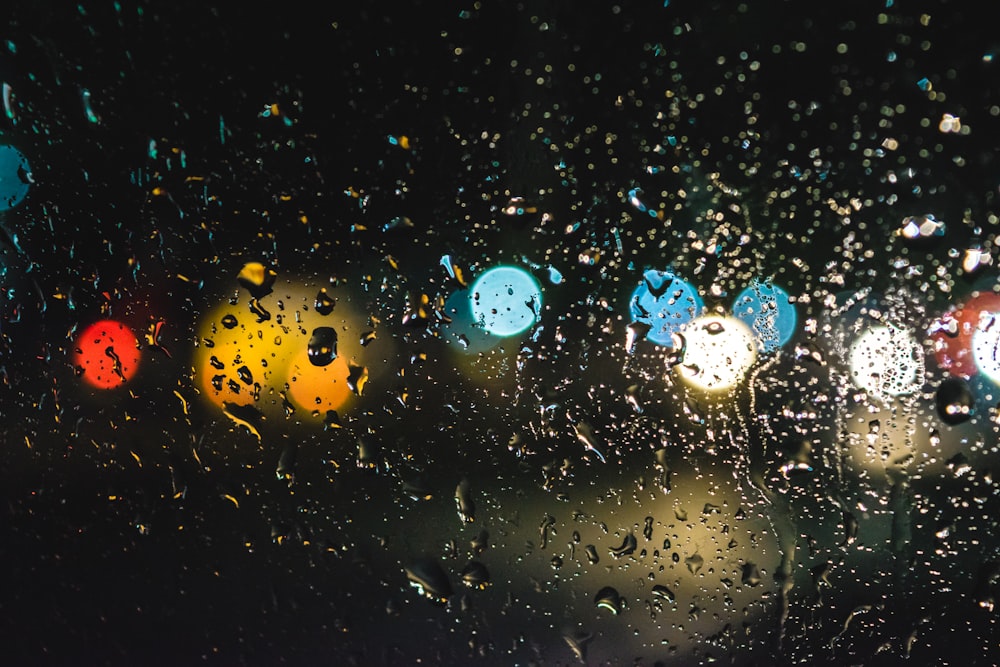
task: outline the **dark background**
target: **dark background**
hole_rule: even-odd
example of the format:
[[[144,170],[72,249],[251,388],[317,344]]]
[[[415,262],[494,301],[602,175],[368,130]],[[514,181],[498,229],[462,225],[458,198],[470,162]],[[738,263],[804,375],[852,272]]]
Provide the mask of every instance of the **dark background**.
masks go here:
[[[932,402],[943,373],[928,350],[926,383],[917,395],[885,405],[855,394],[842,363],[850,334],[825,299],[870,289],[893,321],[922,334],[943,311],[996,282],[991,267],[967,276],[955,255],[975,239],[993,248],[998,170],[996,39],[986,10],[950,2],[838,3],[503,3],[422,2],[314,7],[292,3],[260,9],[199,3],[11,2],[1,10],[0,76],[14,91],[16,118],[0,118],[0,138],[28,156],[35,182],[25,203],[0,213],[2,264],[0,487],[0,631],[6,664],[573,664],[570,638],[586,637],[586,664],[893,664],[996,663],[996,612],[989,608],[1000,551],[996,525],[994,385],[975,377],[976,416],[958,427],[940,423]],[[355,335],[379,319],[370,390],[342,415],[344,429],[323,430],[299,412],[266,421],[259,441],[199,396],[190,358],[205,313],[241,289],[234,277],[246,261],[260,261],[314,289],[331,284],[369,320],[352,323]],[[643,269],[669,267],[691,278],[710,308],[723,307],[754,276],[772,276],[798,298],[799,320],[819,323],[763,366],[752,385],[720,400],[696,396],[663,375],[664,351],[644,342],[633,356],[624,351],[627,300]],[[405,320],[414,293],[445,298],[454,289],[438,261],[447,252],[472,275],[498,262],[534,265],[547,303],[538,331],[479,356],[462,354],[438,322]],[[148,349],[142,371],[126,389],[91,391],[73,372],[75,331],[106,315],[141,331],[162,320],[167,355]],[[438,605],[406,584],[424,558],[439,565],[455,592]],[[904,216],[929,213],[949,223],[944,238],[909,244],[894,234]],[[813,441],[815,471],[789,483],[777,469],[801,439]],[[467,478],[478,510],[471,526],[455,517],[454,489]],[[487,565],[493,583],[483,591],[463,586],[460,573],[473,558]],[[582,448],[573,425],[589,424],[605,448],[606,465]],[[627,603],[615,617],[594,607],[595,593],[615,586]],[[283,452],[297,451],[294,485],[274,474]],[[636,211],[626,194],[636,186],[664,220]],[[939,133],[943,113],[961,117],[969,135]],[[518,196],[538,211],[514,217],[501,210]],[[872,419],[882,420],[874,455],[864,447]],[[676,593],[673,603],[657,602],[650,589],[659,582]],[[763,570],[759,586],[740,580],[749,561]],[[612,555],[630,532],[639,540],[635,554]],[[794,352],[796,344],[823,353],[824,366]],[[669,465],[666,487],[653,453],[662,447]],[[864,205],[848,216],[831,209],[854,198]],[[546,283],[549,263],[564,273],[564,284]],[[593,267],[576,260],[589,249],[603,256]],[[718,255],[697,249],[706,238],[719,241]],[[588,542],[599,548],[598,565],[582,555]],[[483,529],[490,534],[485,551],[471,544]],[[899,149],[878,153],[885,137],[898,139]],[[375,453],[359,465],[359,438]],[[400,215],[414,226],[382,229]],[[98,122],[84,113],[85,89]],[[386,140],[406,135],[410,151]],[[415,501],[410,485],[432,497]]]

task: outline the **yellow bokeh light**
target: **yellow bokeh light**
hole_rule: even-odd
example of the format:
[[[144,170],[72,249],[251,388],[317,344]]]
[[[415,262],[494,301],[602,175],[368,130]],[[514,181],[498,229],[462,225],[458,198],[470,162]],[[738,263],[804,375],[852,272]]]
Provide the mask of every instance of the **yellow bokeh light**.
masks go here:
[[[357,397],[348,382],[351,365],[366,366],[367,349],[361,343],[371,324],[352,307],[350,294],[345,291],[338,294],[319,286],[279,279],[274,284],[271,293],[257,300],[242,291],[236,304],[226,301],[208,312],[199,325],[198,338],[192,361],[196,384],[202,396],[221,409],[226,404],[255,406],[267,419],[284,420],[294,407],[294,420],[321,423],[328,410],[346,410]],[[325,366],[317,366],[310,360],[308,351],[311,335],[318,327],[329,327],[337,332],[336,357]],[[395,351],[391,340],[369,335],[370,348],[378,350],[378,360],[384,360]]]
[[[208,312],[203,322],[193,360],[198,386],[203,396],[219,407],[227,402],[242,405],[255,404],[266,413],[265,407],[273,402],[279,408],[280,399],[273,400],[268,389],[275,386],[281,387],[295,347],[292,332],[287,332],[273,319],[258,323],[258,317],[250,312],[246,303],[232,305],[226,303]]]

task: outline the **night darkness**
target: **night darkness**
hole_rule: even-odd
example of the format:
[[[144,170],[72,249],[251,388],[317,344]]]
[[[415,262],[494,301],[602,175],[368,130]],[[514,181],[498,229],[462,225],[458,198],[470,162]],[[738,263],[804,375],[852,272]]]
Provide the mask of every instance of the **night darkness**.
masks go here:
[[[0,663],[15,665],[586,665],[996,664],[1000,553],[997,419],[1000,377],[995,361],[1000,113],[1000,43],[985,10],[951,2],[601,2],[585,8],[553,1],[234,6],[191,2],[13,2],[0,11],[0,419]],[[733,299],[746,287],[781,286],[776,312],[796,314],[792,335],[779,341],[764,314],[744,327]],[[643,338],[657,314],[629,307],[640,285],[664,305],[683,283],[698,294],[700,310],[670,310],[678,325],[659,343]],[[472,284],[494,266],[519,267],[539,290],[477,293]],[[509,313],[532,326],[509,337],[490,327]],[[745,367],[717,342],[732,334],[753,358]],[[732,388],[712,387],[735,368]]]

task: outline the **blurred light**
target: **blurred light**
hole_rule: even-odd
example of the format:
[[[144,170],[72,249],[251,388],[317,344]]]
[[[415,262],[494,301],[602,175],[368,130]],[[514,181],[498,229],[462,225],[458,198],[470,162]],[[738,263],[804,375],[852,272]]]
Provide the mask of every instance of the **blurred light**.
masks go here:
[[[866,329],[852,344],[849,351],[849,366],[852,378],[856,385],[877,397],[884,398],[910,394],[919,389],[923,374],[923,351],[911,332],[904,328],[879,324]]]
[[[774,351],[788,342],[794,334],[797,323],[797,313],[788,293],[783,289],[768,282],[755,281],[748,286],[736,297],[733,307],[733,314],[751,328],[757,339],[759,350],[766,353]]]
[[[643,275],[642,282],[633,293],[630,300],[630,315],[632,319],[651,327],[645,337],[655,344],[673,347],[672,335],[702,312],[703,304],[696,291],[690,284],[669,271],[647,270]]]
[[[959,308],[944,314],[934,322],[928,331],[938,365],[948,371],[951,375],[968,379],[975,375],[980,364],[973,354],[973,335],[979,326],[982,315],[994,312],[1000,312],[1000,295],[991,292],[977,293]]]
[[[138,341],[134,333],[123,324],[113,320],[103,320],[91,324],[78,335],[76,342],[76,350],[74,362],[85,381],[96,388],[107,389],[121,386],[133,377],[138,367],[141,356]]]
[[[499,266],[488,270],[476,279],[471,288],[471,310],[474,321],[479,322],[489,333],[503,337],[517,335],[527,330],[539,320],[542,300],[539,284],[529,273],[519,268],[508,266]]]
[[[944,222],[938,220],[931,214],[920,216],[909,216],[903,219],[901,226],[897,231],[897,234],[909,240],[943,236],[946,231],[946,226]]]
[[[238,279],[242,286],[244,277],[255,278],[250,285],[255,289],[265,289],[271,294],[258,298],[242,298],[236,303],[225,301],[205,313],[197,328],[198,337],[192,360],[196,384],[202,397],[224,410],[229,406],[251,406],[268,419],[290,420],[320,427],[328,417],[327,412],[352,408],[370,374],[377,379],[387,372],[396,350],[391,338],[374,337],[377,326],[364,320],[353,305],[351,292],[343,289],[329,290],[309,281],[278,278],[265,268],[254,276],[242,271]],[[369,368],[367,358],[374,354],[385,363]],[[352,387],[352,368],[356,372]]]
[[[14,147],[7,145],[0,145],[0,211],[13,208],[19,204],[27,194],[32,182],[30,166],[24,155]]]
[[[295,337],[291,331],[287,334],[271,319],[260,323],[245,303],[234,304],[225,303],[210,311],[202,318],[199,333],[200,343],[195,350],[193,362],[201,394],[219,407],[227,403],[242,405],[259,403],[263,389],[283,382],[289,362],[296,350],[293,341]],[[298,347],[305,352],[306,346],[303,341]]]
[[[729,389],[741,381],[756,359],[757,344],[752,331],[741,321],[735,318],[709,315],[692,320],[681,332],[685,342],[683,362],[675,367],[677,373],[685,382],[698,388],[710,391]]]

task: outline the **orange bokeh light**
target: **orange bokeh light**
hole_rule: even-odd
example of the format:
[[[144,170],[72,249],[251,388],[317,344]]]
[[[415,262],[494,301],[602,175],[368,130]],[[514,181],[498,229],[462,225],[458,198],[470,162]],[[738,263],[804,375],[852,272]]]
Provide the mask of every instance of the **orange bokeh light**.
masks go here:
[[[308,350],[303,348],[293,358],[289,366],[287,383],[289,396],[296,405],[308,411],[318,411],[322,416],[328,410],[337,410],[346,403],[353,393],[348,386],[349,365],[343,356],[338,356],[327,366],[316,366],[309,361]]]
[[[135,375],[142,355],[135,334],[121,322],[110,320],[101,320],[88,326],[77,336],[74,362],[82,378],[93,387],[107,389],[118,387],[123,385]]]

